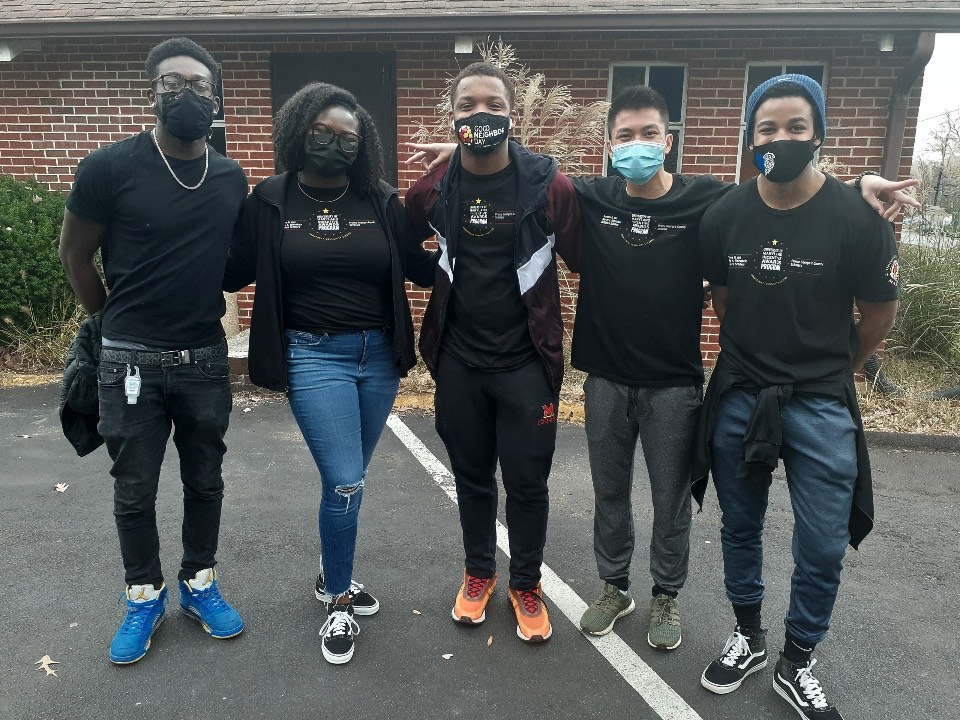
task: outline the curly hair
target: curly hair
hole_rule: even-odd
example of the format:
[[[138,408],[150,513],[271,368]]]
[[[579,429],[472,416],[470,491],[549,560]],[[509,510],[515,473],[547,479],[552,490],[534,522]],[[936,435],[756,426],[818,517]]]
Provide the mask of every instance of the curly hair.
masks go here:
[[[282,171],[296,171],[303,167],[305,155],[304,144],[309,129],[318,114],[331,107],[341,107],[356,117],[362,139],[355,161],[347,171],[351,188],[362,194],[373,192],[384,173],[383,148],[373,119],[350,92],[332,84],[316,82],[306,85],[283,104],[274,120],[273,140],[276,148],[278,169]]]
[[[218,64],[209,52],[192,40],[186,37],[176,37],[164,41],[153,47],[147,56],[145,66],[148,79],[156,78],[158,65],[165,60],[174,57],[186,56],[194,59],[206,66],[214,83],[219,85],[220,70]]]

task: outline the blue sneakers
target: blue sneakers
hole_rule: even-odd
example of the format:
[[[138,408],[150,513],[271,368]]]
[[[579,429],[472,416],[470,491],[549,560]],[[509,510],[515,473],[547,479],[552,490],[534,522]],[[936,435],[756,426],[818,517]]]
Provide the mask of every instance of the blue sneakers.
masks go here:
[[[158,591],[152,584],[128,586],[125,593],[127,608],[126,616],[111,643],[109,655],[110,661],[116,664],[133,664],[144,657],[150,647],[152,635],[165,617],[166,610],[167,590],[163,584]]]
[[[237,611],[224,600],[219,591],[216,571],[212,567],[198,571],[193,579],[179,581],[180,597],[180,605],[182,612],[199,622],[205,631],[215,638],[222,639],[234,637],[243,631],[244,623]]]

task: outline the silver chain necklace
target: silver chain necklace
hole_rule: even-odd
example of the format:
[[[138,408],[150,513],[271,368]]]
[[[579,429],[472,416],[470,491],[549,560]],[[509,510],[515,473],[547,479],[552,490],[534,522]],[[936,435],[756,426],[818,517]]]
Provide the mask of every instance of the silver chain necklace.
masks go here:
[[[333,203],[338,201],[343,198],[349,189],[349,181],[341,194],[337,197],[331,200],[320,200],[307,193],[302,184],[301,183],[301,173],[298,173],[297,178],[297,185],[303,195],[314,202],[325,203]]]
[[[209,167],[209,145],[205,145],[205,166],[203,174],[199,182],[193,186],[189,186],[182,182],[176,174],[169,163],[159,144],[156,134],[156,127],[151,132],[151,136],[156,147],[166,167],[176,182],[185,189],[190,191],[198,189],[204,183]]]

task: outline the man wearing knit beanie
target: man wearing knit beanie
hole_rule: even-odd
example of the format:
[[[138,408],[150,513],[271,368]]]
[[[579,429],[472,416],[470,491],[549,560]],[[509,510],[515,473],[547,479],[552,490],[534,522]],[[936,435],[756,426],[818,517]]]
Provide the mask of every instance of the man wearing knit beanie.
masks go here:
[[[748,99],[745,142],[761,175],[729,192],[705,212],[700,231],[701,258],[720,323],[720,355],[705,398],[699,445],[705,462],[694,478],[705,480],[708,461],[722,512],[722,541],[726,589],[737,623],[719,658],[704,670],[700,683],[710,691],[726,695],[767,664],[765,634],[760,618],[764,587],[762,572],[762,536],[769,488],[780,457],[783,461],[794,514],[793,549],[794,563],[784,646],[774,672],[773,687],[802,717],[843,720],[812,671],[814,646],[826,635],[838,590],[846,544],[856,547],[872,527],[873,510],[868,461],[853,381],[853,371],[864,363],[892,326],[897,306],[899,269],[892,229],[886,220],[856,200],[855,191],[819,171],[812,161],[826,134],[825,100],[819,84],[802,75],[781,75],[761,84]],[[851,303],[859,308],[860,321],[853,324]]]

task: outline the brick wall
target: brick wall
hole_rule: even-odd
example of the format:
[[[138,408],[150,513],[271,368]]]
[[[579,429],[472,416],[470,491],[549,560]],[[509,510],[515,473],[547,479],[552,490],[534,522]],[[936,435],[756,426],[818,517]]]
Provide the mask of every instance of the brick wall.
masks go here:
[[[882,53],[859,33],[783,32],[770,36],[764,33],[662,33],[630,36],[590,33],[535,39],[503,36],[516,50],[518,59],[547,76],[547,83],[569,85],[576,101],[606,100],[610,64],[624,62],[686,64],[688,69],[681,172],[714,174],[723,180],[735,181],[746,64],[756,62],[827,65],[828,135],[822,152],[844,166],[848,175],[879,168],[891,92],[898,72],[909,57],[914,39],[912,34],[897,35],[895,52]],[[156,39],[129,37],[117,39],[47,39],[41,49],[0,65],[0,171],[22,177],[33,177],[55,189],[68,190],[77,162],[92,149],[153,125],[146,102],[143,60]],[[279,36],[236,41],[196,36],[222,63],[228,154],[242,164],[252,184],[273,173],[269,53],[377,51],[396,53],[398,138],[402,142],[414,134],[417,120],[431,121],[446,79],[477,56],[454,56],[452,36],[429,41],[413,35],[359,36],[338,42]],[[920,94],[919,82],[912,93],[900,175],[909,174]],[[711,363],[718,349],[716,320],[708,310],[703,330],[704,359]],[[416,315],[423,312],[429,293],[411,286],[408,293]],[[403,191],[418,177],[418,170],[400,165],[399,182]],[[241,322],[248,322],[253,293],[239,297]],[[600,148],[590,160],[593,172],[602,172]]]

